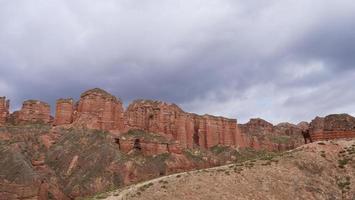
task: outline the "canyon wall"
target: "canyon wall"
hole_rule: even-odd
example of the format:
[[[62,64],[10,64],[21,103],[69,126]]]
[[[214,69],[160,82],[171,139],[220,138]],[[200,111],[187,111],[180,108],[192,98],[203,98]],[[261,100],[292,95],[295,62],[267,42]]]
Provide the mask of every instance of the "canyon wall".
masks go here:
[[[354,117],[347,114],[332,114],[334,115],[329,115],[325,117],[317,117],[310,123],[310,127],[309,129],[310,135],[313,141],[326,140],[344,138],[354,138],[355,136],[355,119]]]
[[[13,122],[16,124],[23,123],[51,123],[52,119],[50,115],[50,105],[44,102],[37,100],[27,100],[23,102],[23,104],[21,110],[19,111],[14,112],[11,117]]]
[[[74,106],[74,100],[71,98],[67,98],[69,99],[58,99],[56,103],[56,110],[54,122],[54,125],[59,125],[70,124],[73,122]]]
[[[237,120],[208,115],[201,115],[185,112],[175,104],[171,104],[159,101],[145,100],[137,100],[132,102],[125,112],[121,100],[101,89],[95,88],[82,93],[78,102],[70,98],[66,99],[58,99],[56,103],[56,112],[53,125],[69,125],[75,127],[83,127],[108,131],[114,133],[121,134],[133,129],[139,129],[148,132],[157,133],[170,140],[178,141],[181,148],[193,148],[198,147],[206,149],[219,145],[238,147],[251,147],[257,149],[280,150],[290,149],[302,144],[302,130],[309,130],[311,137],[315,140],[355,137],[355,118],[349,115],[331,115],[323,118],[317,117],[310,125],[304,121],[298,125],[283,123],[275,126],[267,121],[260,119],[252,119],[246,124],[237,124]],[[2,97],[0,99],[0,126],[8,122],[16,124],[30,122],[36,122],[51,123],[50,108],[47,103],[36,100],[29,100],[24,102],[20,111],[17,111],[9,115],[9,101]]]
[[[82,125],[92,129],[109,130],[124,130],[123,117],[123,109],[122,102],[114,96],[101,89],[96,88],[82,93],[79,101],[73,114],[73,123],[76,125]]]
[[[275,126],[272,124],[264,120],[259,118],[254,118],[256,119],[251,119],[248,123],[244,124],[239,124],[240,129],[245,138],[246,146],[250,147],[254,149],[260,150],[262,149],[272,151],[279,151],[292,149],[303,144],[302,129],[301,127],[293,124],[287,123],[281,123]]]
[[[168,104],[164,102],[147,100],[137,100],[130,104],[125,114],[125,127],[141,129],[150,132],[160,133],[171,139],[177,140],[183,148],[192,148],[196,147],[207,148],[217,145],[236,146],[240,146],[244,145],[243,138],[237,128],[237,121],[232,119],[207,115],[203,115],[203,116],[185,112],[180,108],[174,104]]]
[[[0,97],[0,126],[3,126],[5,124],[9,114],[9,100],[6,100],[6,97]]]

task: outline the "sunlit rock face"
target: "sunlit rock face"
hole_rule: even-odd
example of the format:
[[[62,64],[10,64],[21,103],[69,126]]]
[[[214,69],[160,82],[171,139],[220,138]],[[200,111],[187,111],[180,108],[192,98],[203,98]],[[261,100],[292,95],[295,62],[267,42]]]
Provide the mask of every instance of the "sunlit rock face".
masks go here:
[[[347,114],[332,114],[334,115],[329,115],[325,117],[316,117],[310,124],[310,135],[313,141],[322,140],[336,139],[343,138],[354,138],[355,136],[355,119],[354,117]]]

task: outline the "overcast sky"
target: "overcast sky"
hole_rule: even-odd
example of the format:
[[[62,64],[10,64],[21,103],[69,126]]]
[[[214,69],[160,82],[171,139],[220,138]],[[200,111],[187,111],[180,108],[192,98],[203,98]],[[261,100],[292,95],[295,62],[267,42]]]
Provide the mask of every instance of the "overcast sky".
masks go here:
[[[94,87],[100,87],[121,98],[126,105],[131,101],[138,98],[155,99],[176,103],[187,111],[202,114],[206,113],[234,118],[243,123],[254,117],[260,117],[275,123],[286,121],[295,122],[312,119],[318,115],[323,116],[330,113],[347,113],[355,115],[355,0],[153,0],[149,1],[131,0],[0,0],[0,96],[6,96],[11,99],[11,110],[19,109],[24,99],[40,99],[54,106],[56,98],[65,97],[78,98],[81,92]]]

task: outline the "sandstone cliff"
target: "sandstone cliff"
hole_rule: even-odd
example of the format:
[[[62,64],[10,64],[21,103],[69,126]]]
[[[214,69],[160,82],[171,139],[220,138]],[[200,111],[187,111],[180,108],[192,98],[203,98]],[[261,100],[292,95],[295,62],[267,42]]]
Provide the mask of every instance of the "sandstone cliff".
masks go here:
[[[56,103],[56,111],[55,116],[54,125],[61,125],[70,124],[73,122],[74,106],[74,100],[71,98],[67,98],[69,99],[58,99]]]
[[[310,124],[310,135],[313,141],[322,140],[336,139],[343,138],[354,138],[355,136],[355,119],[354,117],[347,114],[332,114],[334,115],[329,115],[325,117],[316,117]]]
[[[9,114],[9,100],[6,100],[6,97],[0,97],[0,126],[3,126],[5,124]]]
[[[23,102],[22,109],[18,111],[13,113],[11,117],[13,122],[16,124],[25,123],[51,123],[52,119],[50,115],[50,105],[44,102],[37,100],[27,100]]]
[[[239,125],[241,131],[243,135],[245,135],[247,143],[247,146],[256,149],[263,149],[271,151],[279,151],[292,149],[299,146],[303,144],[302,133],[302,128],[296,125],[288,123],[281,123],[275,126],[272,124],[260,118],[252,119],[247,123]]]
[[[168,104],[164,102],[147,100],[137,100],[130,104],[125,114],[125,124],[127,128],[136,128],[151,132],[160,133],[171,139],[179,141],[182,147],[187,148],[199,147],[207,149],[216,145],[237,146],[243,146],[244,144],[243,138],[237,128],[237,121],[233,119],[228,119],[226,118],[207,115],[202,116],[185,112],[175,104]]]
[[[123,129],[123,109],[122,102],[114,96],[105,91],[101,89],[95,88],[87,91],[82,94],[78,103],[77,104],[73,120],[75,125],[81,125],[85,126],[89,128],[103,130],[119,130]]]

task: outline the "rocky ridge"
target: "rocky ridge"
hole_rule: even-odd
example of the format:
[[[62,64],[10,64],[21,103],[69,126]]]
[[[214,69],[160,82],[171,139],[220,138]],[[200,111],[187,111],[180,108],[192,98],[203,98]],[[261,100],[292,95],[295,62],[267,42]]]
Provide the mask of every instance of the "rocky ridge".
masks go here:
[[[345,114],[333,115],[322,118],[318,117],[309,124],[304,122],[297,125],[286,123],[275,125],[261,119],[251,119],[247,124],[237,124],[237,120],[208,115],[200,115],[186,112],[174,104],[159,101],[145,100],[137,100],[131,103],[125,111],[120,99],[101,89],[96,88],[83,93],[77,102],[70,98],[57,100],[55,117],[50,117],[50,104],[37,100],[26,100],[21,109],[10,114],[9,109],[9,101],[4,97],[0,97],[0,163],[2,167],[0,171],[0,197],[7,199],[69,199],[91,195],[95,193],[168,174],[236,162],[266,152],[278,152],[296,148],[303,143],[302,131],[308,130],[314,140],[346,138],[354,137],[353,133],[355,125],[354,117]]]

